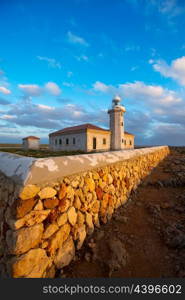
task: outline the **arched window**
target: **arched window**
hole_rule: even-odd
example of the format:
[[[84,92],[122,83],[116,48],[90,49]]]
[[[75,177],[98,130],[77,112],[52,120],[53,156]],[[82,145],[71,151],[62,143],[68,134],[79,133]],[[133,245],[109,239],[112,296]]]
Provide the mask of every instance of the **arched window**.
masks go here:
[[[106,138],[103,138],[103,145],[106,145]]]
[[[61,146],[62,142],[62,139],[59,139],[59,143]]]

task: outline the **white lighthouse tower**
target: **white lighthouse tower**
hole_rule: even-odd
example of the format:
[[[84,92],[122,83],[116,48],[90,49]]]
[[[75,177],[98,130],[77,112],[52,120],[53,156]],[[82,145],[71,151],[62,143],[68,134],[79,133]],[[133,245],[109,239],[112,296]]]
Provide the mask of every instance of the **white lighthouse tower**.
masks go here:
[[[112,107],[109,111],[108,109],[108,113],[110,116],[110,122],[111,140],[111,150],[119,150],[124,149],[124,114],[126,111],[125,107],[120,105],[121,99],[118,95],[114,97],[112,101]]]

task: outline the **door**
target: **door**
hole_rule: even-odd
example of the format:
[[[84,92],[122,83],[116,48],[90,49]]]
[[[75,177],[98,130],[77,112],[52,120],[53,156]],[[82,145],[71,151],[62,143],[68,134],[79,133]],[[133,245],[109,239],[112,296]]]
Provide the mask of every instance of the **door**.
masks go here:
[[[96,138],[94,136],[93,141],[93,150],[96,150]]]

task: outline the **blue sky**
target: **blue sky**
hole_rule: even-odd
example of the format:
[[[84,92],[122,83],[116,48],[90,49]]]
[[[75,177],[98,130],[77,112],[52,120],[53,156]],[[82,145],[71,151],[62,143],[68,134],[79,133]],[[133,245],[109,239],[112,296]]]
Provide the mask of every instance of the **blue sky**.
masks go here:
[[[185,37],[184,33],[185,19],[185,1],[171,0],[52,0],[34,0],[30,1],[16,0],[0,0],[0,143],[7,142],[21,142],[22,137],[29,135],[35,135],[41,137],[41,142],[48,142],[48,133],[65,127],[85,123],[91,123],[107,128],[109,124],[107,110],[110,106],[113,95],[118,94],[123,98],[122,104],[126,107],[125,120],[125,129],[136,135],[136,144],[151,145],[158,144],[185,145]]]

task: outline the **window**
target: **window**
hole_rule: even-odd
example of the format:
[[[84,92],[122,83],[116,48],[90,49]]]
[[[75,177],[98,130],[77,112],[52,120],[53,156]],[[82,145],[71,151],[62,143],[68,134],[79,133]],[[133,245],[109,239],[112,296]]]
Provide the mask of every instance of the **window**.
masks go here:
[[[67,137],[66,139],[66,145],[70,144],[69,143],[69,139]]]
[[[122,139],[122,143],[124,143],[124,139]]]
[[[126,145],[126,140],[124,140],[124,144]]]
[[[103,138],[103,145],[106,145],[106,138]]]
[[[57,139],[55,139],[55,145],[57,145]]]
[[[121,126],[123,126],[123,122],[121,122]]]
[[[59,143],[61,146],[62,142],[62,139],[59,139]]]
[[[76,143],[76,139],[74,137],[73,139],[73,145],[77,144]]]
[[[130,139],[130,145],[132,145],[132,141]]]

